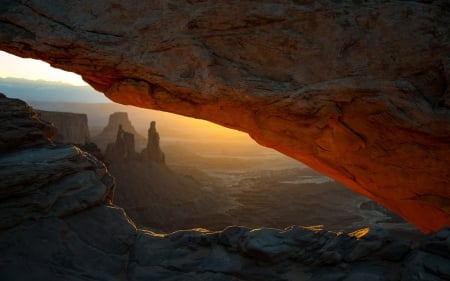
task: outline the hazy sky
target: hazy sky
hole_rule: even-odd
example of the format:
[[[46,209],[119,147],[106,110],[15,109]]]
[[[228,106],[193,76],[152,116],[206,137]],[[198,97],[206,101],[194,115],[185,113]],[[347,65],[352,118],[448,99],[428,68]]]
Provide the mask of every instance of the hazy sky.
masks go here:
[[[5,78],[9,77],[29,79],[32,80],[40,80],[64,82],[74,85],[87,85],[79,75],[51,67],[49,64],[42,61],[31,59],[26,59],[18,57],[2,51],[0,51],[0,77]]]

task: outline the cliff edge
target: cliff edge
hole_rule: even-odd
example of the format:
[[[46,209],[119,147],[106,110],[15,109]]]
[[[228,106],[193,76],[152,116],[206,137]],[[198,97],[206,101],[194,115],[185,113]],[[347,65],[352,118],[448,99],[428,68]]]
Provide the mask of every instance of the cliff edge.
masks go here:
[[[167,111],[206,120],[249,133],[258,143],[278,150],[337,180],[353,190],[387,207],[426,232],[435,231],[450,224],[450,172],[450,88],[448,84],[450,80],[450,8],[447,0],[425,1],[305,1],[275,0],[234,2],[219,0],[173,2],[169,0],[118,3],[112,0],[88,1],[5,1],[0,9],[0,49],[25,57],[41,59],[56,67],[80,74],[86,82],[116,102]]]
[[[57,133],[53,140],[58,143],[73,144],[84,145],[90,143],[90,135],[89,131],[87,115],[78,113],[61,112],[38,110],[36,112],[40,114],[42,118],[47,121],[52,123],[57,129]]]
[[[423,239],[418,246],[413,247],[411,241],[390,237],[381,229],[364,229],[348,234],[338,234],[315,228],[291,227],[284,230],[270,229],[252,229],[234,226],[215,233],[201,229],[179,231],[168,234],[163,234],[137,229],[121,208],[111,204],[114,182],[104,164],[85,152],[71,145],[54,145],[49,140],[51,130],[26,103],[16,99],[9,99],[0,93],[0,112],[9,112],[8,116],[0,113],[0,124],[9,128],[1,134],[3,143],[15,140],[16,145],[0,151],[0,279],[5,281],[20,280],[66,280],[70,281],[91,280],[215,280],[219,281],[244,280],[310,280],[444,280],[450,278],[450,229],[444,229]]]

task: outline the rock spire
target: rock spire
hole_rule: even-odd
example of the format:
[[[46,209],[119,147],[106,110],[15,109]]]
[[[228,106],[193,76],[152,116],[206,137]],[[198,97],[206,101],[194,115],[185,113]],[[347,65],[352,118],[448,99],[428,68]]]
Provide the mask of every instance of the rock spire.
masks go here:
[[[351,189],[380,203],[427,232],[450,224],[450,86],[450,38],[449,34],[450,14],[448,0],[422,1],[361,1],[343,0],[303,1],[281,0],[247,1],[210,0],[202,1],[121,1],[106,0],[56,1],[3,1],[0,10],[0,49],[22,56],[45,60],[54,66],[80,74],[86,82],[116,102],[175,113],[208,120],[228,127],[247,132],[260,144],[276,149],[339,181]]]
[[[147,145],[146,149],[142,152],[143,157],[152,161],[159,163],[165,163],[165,156],[160,147],[160,138],[159,134],[156,129],[156,123],[157,122],[153,121],[150,123],[150,127],[148,130],[148,138]]]

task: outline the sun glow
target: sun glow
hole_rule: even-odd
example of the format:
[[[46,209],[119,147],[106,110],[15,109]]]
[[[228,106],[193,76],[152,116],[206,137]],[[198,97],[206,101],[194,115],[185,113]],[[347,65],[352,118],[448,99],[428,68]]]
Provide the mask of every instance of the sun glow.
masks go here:
[[[40,80],[56,82],[60,82],[77,86],[86,86],[87,84],[83,81],[79,75],[51,67],[48,63],[34,59],[18,57],[0,50],[0,78],[18,78],[30,80]],[[239,131],[231,130],[210,122],[193,118],[189,118],[173,114],[160,112],[158,116],[169,121],[166,126],[171,127],[170,123],[189,128],[189,131],[195,135],[202,135],[207,140],[228,140],[232,139],[242,141],[250,141],[248,135]],[[147,129],[148,121],[155,117],[154,111],[145,110],[131,107],[128,111],[138,128],[141,122]]]
[[[34,59],[18,57],[2,51],[0,51],[0,78],[20,78],[32,80],[42,80],[49,81],[66,83],[77,86],[83,86],[87,85],[79,75],[51,67],[48,63]]]

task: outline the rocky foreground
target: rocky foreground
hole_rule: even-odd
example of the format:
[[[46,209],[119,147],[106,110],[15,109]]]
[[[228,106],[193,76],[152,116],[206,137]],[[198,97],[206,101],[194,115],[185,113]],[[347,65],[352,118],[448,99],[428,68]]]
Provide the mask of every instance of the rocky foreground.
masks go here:
[[[168,234],[159,234],[136,228],[121,208],[111,204],[114,181],[102,162],[72,145],[53,145],[49,138],[55,133],[51,126],[40,119],[28,105],[18,99],[9,99],[0,94],[1,153],[0,160],[0,280],[7,280],[174,280],[400,280],[450,280],[450,227],[425,237],[417,246],[410,241],[391,237],[381,229],[365,229],[349,234],[335,233],[320,229],[295,226],[283,230],[275,229],[251,229],[244,227],[232,226],[218,232],[211,232],[203,229],[183,230]]]
[[[166,111],[207,120],[248,133],[261,144],[273,148],[302,162],[393,211],[426,232],[435,231],[450,224],[450,178],[449,174],[450,128],[450,6],[448,0],[420,1],[367,1],[341,0],[301,1],[297,0],[231,1],[226,0],[180,1],[167,0],[127,1],[106,0],[14,1],[3,1],[0,10],[0,49],[22,56],[45,60],[54,66],[80,74],[86,82],[116,102]]]

